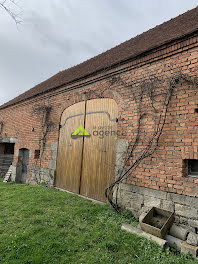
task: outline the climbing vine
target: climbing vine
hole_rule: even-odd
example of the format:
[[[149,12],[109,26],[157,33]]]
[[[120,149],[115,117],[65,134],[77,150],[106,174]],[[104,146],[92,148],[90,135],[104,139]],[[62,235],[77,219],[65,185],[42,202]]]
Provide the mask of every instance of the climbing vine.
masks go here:
[[[0,121],[0,134],[2,134],[3,128],[3,123],[4,125],[3,121]]]
[[[118,198],[119,184],[128,179],[143,160],[153,155],[158,147],[160,137],[162,134],[164,126],[166,122],[167,114],[175,88],[180,82],[184,81],[197,86],[198,82],[197,78],[186,75],[180,72],[166,79],[166,86],[159,90],[158,85],[161,81],[156,78],[151,78],[141,83],[139,87],[133,88],[133,85],[127,84],[120,76],[112,78],[109,82],[110,86],[116,84],[129,89],[130,93],[131,93],[137,108],[136,115],[136,127],[135,125],[136,132],[134,137],[129,144],[123,160],[122,168],[119,172],[114,182],[105,190],[105,194],[108,200],[114,209],[118,211],[121,209],[118,203]],[[146,123],[145,118],[150,117],[151,129],[145,128]]]
[[[54,126],[54,124],[51,119],[51,116],[52,106],[40,105],[36,105],[33,109],[33,114],[37,115],[38,117],[41,121],[41,133],[39,141],[40,159],[40,166],[41,166],[43,155],[45,151],[46,145],[47,136]]]
[[[131,84],[126,81],[120,75],[109,78],[106,85],[100,91],[88,90],[86,93],[86,99],[101,98],[106,97],[105,91],[111,91],[123,101],[122,106],[124,108],[129,107],[124,104],[124,96],[126,96],[134,101],[134,106],[136,109],[133,113],[132,123],[130,125],[131,136],[127,149],[122,158],[122,165],[116,176],[116,180],[105,190],[105,194],[108,200],[114,209],[118,211],[121,209],[118,203],[119,184],[127,180],[134,172],[141,162],[155,153],[158,147],[160,138],[161,136],[166,122],[168,110],[177,85],[183,81],[196,86],[197,88],[198,79],[178,72],[178,73],[171,76],[165,76],[161,79],[156,77],[150,78],[142,82],[138,85]],[[52,106],[38,105],[33,109],[33,113],[39,117],[42,123],[42,131],[39,143],[39,147],[41,152],[40,157],[40,167],[41,165],[42,157],[45,150],[47,137],[48,133],[50,132],[54,125],[51,119]],[[116,92],[117,87],[125,89],[124,90],[123,94],[128,93],[122,97],[121,93]],[[121,115],[118,122],[127,121]],[[148,119],[150,128],[148,132],[147,125]]]

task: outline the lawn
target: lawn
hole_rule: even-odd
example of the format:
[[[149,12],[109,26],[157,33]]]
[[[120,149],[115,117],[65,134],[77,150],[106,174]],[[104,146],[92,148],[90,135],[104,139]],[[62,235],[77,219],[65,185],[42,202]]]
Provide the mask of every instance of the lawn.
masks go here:
[[[19,264],[42,263],[59,264],[76,263],[90,264],[99,263],[119,263],[123,264],[136,263],[154,264],[159,263],[169,264],[186,263],[198,263],[198,260],[193,259],[189,256],[182,255],[168,251],[164,252],[155,244],[142,238],[132,235],[120,230],[121,223],[130,223],[135,224],[135,220],[130,213],[126,212],[122,215],[118,214],[107,205],[100,205],[71,194],[53,189],[49,189],[44,186],[38,186],[18,185],[10,183],[6,184],[0,182],[0,263]]]

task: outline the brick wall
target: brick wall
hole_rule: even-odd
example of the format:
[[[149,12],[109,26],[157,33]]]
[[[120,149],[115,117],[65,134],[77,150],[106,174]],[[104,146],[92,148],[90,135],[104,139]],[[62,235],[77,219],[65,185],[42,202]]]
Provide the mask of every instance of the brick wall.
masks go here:
[[[131,61],[80,81],[55,90],[48,93],[0,110],[0,119],[4,124],[0,137],[16,137],[18,140],[15,146],[14,164],[17,166],[18,159],[17,152],[20,148],[25,148],[30,149],[32,154],[29,161],[29,168],[28,181],[33,183],[48,182],[52,186],[55,173],[57,148],[59,132],[59,125],[62,112],[68,107],[86,99],[88,100],[100,97],[112,98],[117,102],[119,110],[119,118],[118,129],[122,136],[118,140],[124,140],[130,144],[135,139],[137,128],[137,118],[138,114],[137,101],[140,96],[141,85],[147,80],[154,80],[155,86],[155,103],[158,108],[163,101],[163,94],[167,89],[170,77],[173,76],[179,72],[194,77],[198,76],[198,37],[192,35],[191,37],[171,43],[136,58]],[[197,87],[188,82],[182,81],[176,87],[174,91],[171,103],[168,110],[167,117],[162,136],[160,138],[158,150],[151,156],[145,159],[141,163],[128,179],[128,184],[131,184],[161,191],[198,197],[198,187],[197,189],[198,178],[194,177],[187,177],[185,159],[198,159],[198,114],[195,109],[198,107],[198,98]],[[142,140],[136,155],[145,146],[145,135],[152,135],[153,128],[152,109],[151,100],[145,92],[143,99],[143,108],[147,113],[143,120],[142,127]],[[49,120],[50,128],[46,136],[46,143],[43,153],[41,150],[41,158],[35,160],[34,151],[40,149],[43,142],[43,136],[45,131],[44,114],[42,111],[37,111],[40,106],[46,106],[51,108]],[[110,76],[119,76],[124,82],[119,81],[111,82]]]

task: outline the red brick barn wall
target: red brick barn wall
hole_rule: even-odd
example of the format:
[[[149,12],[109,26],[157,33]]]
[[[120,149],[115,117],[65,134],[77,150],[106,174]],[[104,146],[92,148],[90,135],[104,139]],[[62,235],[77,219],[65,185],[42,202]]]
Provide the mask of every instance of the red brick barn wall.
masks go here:
[[[171,77],[175,76],[179,72],[194,77],[198,76],[198,39],[195,35],[187,39],[179,40],[138,57],[129,62],[78,82],[71,84],[4,109],[0,110],[0,120],[4,123],[1,137],[16,137],[14,166],[17,166],[18,156],[18,150],[22,148],[30,149],[29,172],[27,181],[31,183],[39,183],[43,181],[50,185],[54,184],[60,119],[63,111],[70,106],[81,101],[102,97],[112,98],[117,102],[119,109],[119,116],[118,129],[121,135],[117,141],[124,140],[128,145],[135,139],[137,127],[137,104],[135,98],[139,98],[142,85],[145,81],[155,80],[155,94],[161,94],[166,91]],[[169,194],[181,195],[194,198],[198,196],[198,178],[187,177],[185,160],[190,158],[197,159],[198,137],[197,128],[198,114],[194,112],[198,104],[198,97],[195,85],[184,81],[178,83],[174,91],[171,103],[169,107],[165,126],[156,153],[142,161],[135,171],[131,174],[126,183],[120,184],[120,202],[137,213],[153,204],[176,211],[186,222],[188,217],[182,211],[191,208],[192,201],[183,201],[182,205],[187,207],[182,209],[178,196],[170,196]],[[153,128],[152,118],[149,114],[143,120],[143,134],[152,134]],[[152,110],[149,95],[145,93],[143,99],[143,109],[148,112]],[[50,109],[48,121],[49,130],[45,136],[46,142],[43,151],[42,146],[46,127],[45,118],[45,108]],[[40,159],[35,159],[34,150],[41,150]],[[197,207],[193,205],[193,219],[197,220]],[[145,147],[143,137],[139,148]],[[138,198],[139,203],[133,201],[133,197]],[[147,195],[143,194],[144,187],[147,191]],[[163,102],[163,98],[159,96],[159,102]]]

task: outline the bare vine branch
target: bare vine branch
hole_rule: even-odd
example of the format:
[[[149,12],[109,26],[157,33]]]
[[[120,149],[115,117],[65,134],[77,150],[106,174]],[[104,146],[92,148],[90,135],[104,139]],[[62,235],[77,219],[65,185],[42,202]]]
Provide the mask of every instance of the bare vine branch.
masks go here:
[[[18,25],[22,22],[22,20],[20,14],[20,12],[15,11],[20,8],[19,7],[16,1],[14,0],[4,0],[0,2],[0,8],[1,8],[13,19],[17,26]],[[16,8],[12,8],[13,5]]]
[[[137,126],[137,130],[135,140],[130,141],[122,169],[114,183],[109,186],[105,191],[105,195],[114,209],[118,211],[120,210],[118,203],[118,194],[119,184],[128,178],[131,173],[135,170],[144,159],[149,157],[154,154],[158,147],[160,137],[163,131],[164,126],[166,122],[167,113],[172,97],[174,90],[178,83],[185,81],[197,85],[198,83],[196,78],[192,78],[186,75],[179,73],[169,78],[169,85],[167,91],[160,95],[165,95],[163,100],[158,108],[155,106],[156,102],[154,96],[154,91],[156,88],[156,79],[149,80],[149,82],[143,82],[140,88],[139,101],[134,94],[132,94],[137,105],[138,102],[137,110],[138,114]],[[141,131],[143,123],[143,118],[149,114],[153,114],[153,131],[151,136],[148,136],[148,140],[147,143],[141,143]],[[150,98],[152,111],[149,113],[144,111],[143,106],[143,101],[144,94],[146,92],[147,98]],[[117,78],[117,80],[114,79],[110,84],[118,82],[120,83],[125,87],[132,88],[130,85],[126,84],[124,80]],[[141,151],[137,151],[137,147],[143,147]],[[116,196],[113,200],[113,192],[116,192]],[[129,161],[131,163],[129,167],[128,165]]]

